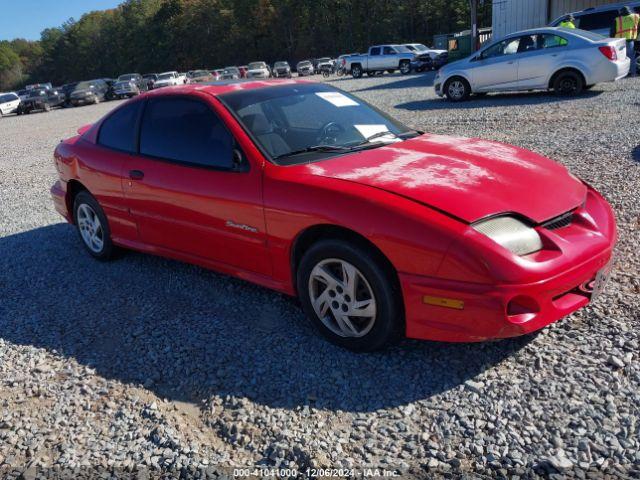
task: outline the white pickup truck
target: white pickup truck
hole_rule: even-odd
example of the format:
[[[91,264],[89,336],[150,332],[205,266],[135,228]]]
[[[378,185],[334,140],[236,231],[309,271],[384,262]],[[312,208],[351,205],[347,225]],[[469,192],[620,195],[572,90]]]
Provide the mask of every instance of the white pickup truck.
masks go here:
[[[154,89],[170,86],[184,85],[186,77],[181,76],[177,71],[171,71],[159,74],[157,79],[154,85]]]
[[[365,73],[372,75],[386,71],[392,73],[399,69],[403,76],[411,72],[411,63],[415,58],[415,54],[409,49],[402,45],[377,45],[369,48],[368,54],[351,56],[346,58],[345,69],[352,74],[353,78],[360,78]]]

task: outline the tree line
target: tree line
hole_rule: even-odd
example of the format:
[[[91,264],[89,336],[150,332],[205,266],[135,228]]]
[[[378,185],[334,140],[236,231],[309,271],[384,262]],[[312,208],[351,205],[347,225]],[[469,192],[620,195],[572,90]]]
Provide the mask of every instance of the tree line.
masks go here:
[[[400,43],[415,42],[429,44],[435,34],[460,31],[468,28],[470,16],[468,0],[127,0],[114,9],[87,13],[78,20],[70,19],[61,26],[45,29],[37,41],[18,39],[0,42],[0,90],[16,88],[26,83],[47,82],[58,84],[92,78],[113,77],[129,72],[141,73],[204,68],[218,68],[261,60],[271,63],[278,60],[298,61],[302,59],[363,51],[371,44],[387,42]],[[490,2],[480,11],[480,24],[490,25]]]

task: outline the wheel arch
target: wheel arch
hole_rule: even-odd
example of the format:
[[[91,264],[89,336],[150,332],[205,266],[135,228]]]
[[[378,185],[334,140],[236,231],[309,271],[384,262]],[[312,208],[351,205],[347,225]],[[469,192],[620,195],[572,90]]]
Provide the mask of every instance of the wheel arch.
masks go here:
[[[305,253],[313,245],[319,241],[323,240],[332,239],[343,240],[370,251],[379,260],[382,267],[386,272],[393,283],[393,286],[400,296],[403,304],[400,282],[397,271],[387,256],[383,253],[381,249],[363,235],[351,229],[333,224],[317,224],[308,227],[297,234],[293,242],[290,253],[290,263],[293,280],[297,277],[297,272],[299,264]],[[294,288],[297,294],[296,282],[294,281]]]
[[[80,191],[85,191],[89,192],[85,185],[76,179],[72,179],[67,182],[67,185],[65,199],[67,210],[70,214],[70,218],[73,223],[74,219],[74,215],[73,210],[75,198]]]
[[[548,88],[551,89],[553,88],[553,85],[556,79],[561,73],[568,72],[572,72],[578,74],[581,78],[585,86],[588,84],[586,76],[583,71],[579,68],[575,66],[563,66],[555,71],[551,76],[548,83]]]
[[[464,72],[459,71],[455,71],[450,74],[442,80],[442,87],[443,91],[448,82],[457,77],[458,77],[465,81],[469,85],[470,93],[474,93],[474,86],[469,76]]]

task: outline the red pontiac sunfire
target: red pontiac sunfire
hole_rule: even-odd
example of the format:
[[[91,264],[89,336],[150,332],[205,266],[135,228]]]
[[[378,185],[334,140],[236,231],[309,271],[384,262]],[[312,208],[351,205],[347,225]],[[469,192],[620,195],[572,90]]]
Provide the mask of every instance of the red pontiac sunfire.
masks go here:
[[[51,190],[56,209],[76,227],[87,251],[98,260],[107,260],[118,246],[182,260],[224,272],[300,298],[303,309],[321,333],[336,344],[355,350],[374,350],[403,335],[413,338],[461,342],[511,337],[538,330],[585,305],[603,288],[617,233],[612,209],[599,193],[569,173],[564,166],[526,150],[490,141],[426,134],[410,129],[356,97],[324,84],[286,80],[189,85],[152,91],[127,102],[55,148],[55,163],[60,177]]]

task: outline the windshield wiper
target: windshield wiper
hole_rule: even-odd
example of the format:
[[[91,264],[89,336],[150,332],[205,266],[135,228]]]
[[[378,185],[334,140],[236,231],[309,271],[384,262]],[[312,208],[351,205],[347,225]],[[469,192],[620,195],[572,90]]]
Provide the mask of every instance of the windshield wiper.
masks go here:
[[[349,151],[351,148],[335,145],[317,145],[313,146],[310,146],[302,149],[296,150],[283,154],[274,157],[274,160],[294,156],[301,154],[312,152],[336,152]]]

